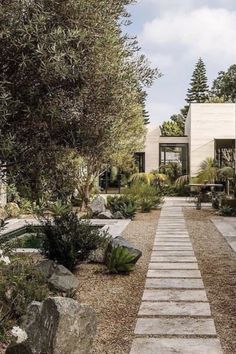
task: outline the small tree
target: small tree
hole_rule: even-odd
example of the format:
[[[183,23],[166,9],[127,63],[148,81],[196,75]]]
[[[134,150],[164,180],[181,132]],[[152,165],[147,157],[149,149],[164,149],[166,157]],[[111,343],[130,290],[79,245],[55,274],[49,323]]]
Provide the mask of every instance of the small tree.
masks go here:
[[[214,80],[211,91],[213,97],[219,98],[225,102],[235,102],[236,98],[236,64],[235,64],[231,66],[230,66],[228,70],[225,72],[223,71],[219,72],[218,77]]]

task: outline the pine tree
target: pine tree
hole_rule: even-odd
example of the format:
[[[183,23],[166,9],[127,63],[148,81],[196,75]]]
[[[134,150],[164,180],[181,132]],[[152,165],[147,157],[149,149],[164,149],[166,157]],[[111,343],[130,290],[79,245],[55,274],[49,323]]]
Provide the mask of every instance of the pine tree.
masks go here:
[[[191,80],[190,84],[190,88],[188,90],[186,101],[189,104],[193,102],[198,103],[203,103],[208,99],[208,95],[209,87],[208,89],[206,70],[205,65],[202,59],[200,57],[195,67]]]

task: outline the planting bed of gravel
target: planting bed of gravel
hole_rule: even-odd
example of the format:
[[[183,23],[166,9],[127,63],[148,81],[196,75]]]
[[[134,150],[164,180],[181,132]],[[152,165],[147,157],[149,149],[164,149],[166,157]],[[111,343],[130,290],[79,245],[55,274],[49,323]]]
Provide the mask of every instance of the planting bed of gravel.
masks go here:
[[[207,293],[218,334],[225,354],[236,354],[236,253],[230,247],[224,238],[215,227],[211,220],[214,215],[214,211],[204,210],[199,211],[192,209],[184,209],[189,234],[192,240],[194,249],[202,276]]]
[[[129,275],[109,275],[105,273],[105,267],[97,264],[82,264],[77,271],[80,283],[79,289],[77,295],[78,301],[92,306],[96,310],[98,325],[97,333],[93,347],[93,353],[100,354],[122,354],[129,353],[132,342],[134,328],[143,292],[146,275],[154,240],[159,215],[160,211],[152,211],[151,213],[145,214],[137,214],[134,220],[128,226],[123,233],[123,237],[139,248],[144,254],[137,263],[134,271]]]

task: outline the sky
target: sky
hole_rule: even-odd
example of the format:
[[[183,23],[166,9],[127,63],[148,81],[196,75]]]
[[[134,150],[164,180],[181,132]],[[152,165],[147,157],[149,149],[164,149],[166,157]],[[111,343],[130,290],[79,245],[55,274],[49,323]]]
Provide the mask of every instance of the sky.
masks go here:
[[[169,118],[173,114],[178,113],[185,103],[186,94],[195,65],[200,56],[205,62],[210,86],[220,70],[226,70],[231,65],[236,63],[236,0],[139,0],[136,4],[129,6],[128,10],[131,14],[132,24],[125,29],[127,33],[137,36],[142,51],[149,59],[152,66],[159,69],[162,75],[148,91],[147,108],[149,112],[151,123],[156,125]]]

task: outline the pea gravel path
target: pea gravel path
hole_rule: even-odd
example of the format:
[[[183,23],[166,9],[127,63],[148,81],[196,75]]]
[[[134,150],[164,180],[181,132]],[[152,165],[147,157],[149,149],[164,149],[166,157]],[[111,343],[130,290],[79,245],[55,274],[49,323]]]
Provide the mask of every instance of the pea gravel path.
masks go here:
[[[166,198],[159,220],[157,231],[145,286],[145,289],[135,329],[135,337],[130,354],[172,354],[176,353],[185,354],[222,354],[221,344],[218,338],[204,286],[186,226],[182,207],[186,205],[185,199],[179,198]]]
[[[198,260],[199,268],[201,272],[208,298],[211,305],[211,309],[215,322],[216,329],[221,341],[222,347],[225,354],[236,354],[236,254],[230,246],[227,241],[216,228],[211,220],[215,215],[216,212],[204,209],[200,211],[188,208],[184,211],[190,237],[193,243],[195,253]]]
[[[105,272],[105,267],[97,264],[84,264],[79,267],[78,274],[80,285],[77,295],[77,299],[81,302],[90,305],[95,309],[97,316],[98,326],[92,353],[97,354],[122,354],[129,353],[133,338],[133,334],[136,320],[142,296],[147,271],[155,235],[159,215],[160,211],[152,211],[151,213],[145,214],[138,214],[123,232],[123,236],[139,248],[143,253],[135,268],[134,272],[127,276],[117,275],[107,275]]]

